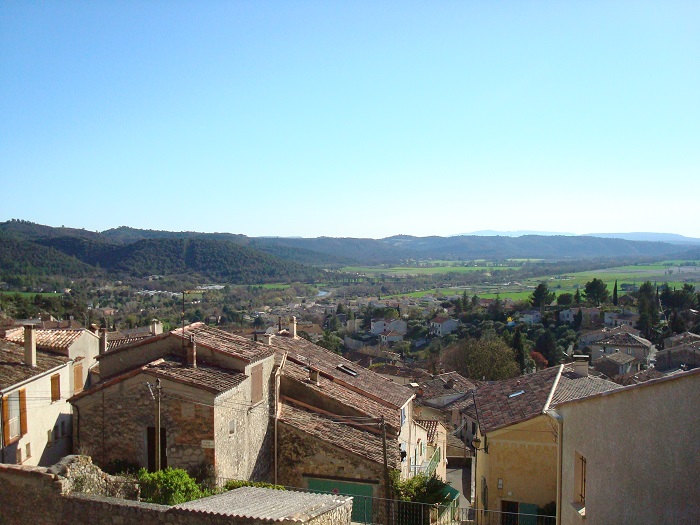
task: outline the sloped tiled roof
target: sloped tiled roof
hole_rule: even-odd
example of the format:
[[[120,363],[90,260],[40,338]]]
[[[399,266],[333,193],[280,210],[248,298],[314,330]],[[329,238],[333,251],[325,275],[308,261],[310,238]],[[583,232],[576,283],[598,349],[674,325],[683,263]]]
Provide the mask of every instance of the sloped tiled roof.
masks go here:
[[[269,489],[257,487],[242,487],[237,489],[177,505],[173,508],[208,515],[220,515],[249,521],[258,520],[262,522],[280,522],[289,523],[296,522],[305,523],[346,503],[348,497],[344,496]]]
[[[196,368],[183,364],[177,359],[169,357],[150,363],[143,368],[146,374],[204,389],[218,394],[225,392],[237,386],[247,378],[246,374],[199,363]]]
[[[427,434],[428,440],[431,443],[435,441],[438,424],[438,420],[429,420],[417,419],[415,422],[427,430]]]
[[[282,370],[282,374],[286,377],[302,384],[307,388],[322,396],[330,397],[346,406],[370,417],[379,417],[384,416],[387,424],[398,430],[400,426],[400,411],[395,408],[389,407],[341,384],[321,375],[318,386],[309,381],[309,372],[300,364],[287,360]]]
[[[184,338],[189,339],[193,335],[197,344],[211,349],[228,353],[251,363],[273,355],[274,351],[271,347],[258,342],[214,328],[208,326],[201,322],[188,325],[184,329]],[[181,338],[183,337],[183,329],[179,328],[169,333],[175,336]]]
[[[97,336],[88,330],[84,329],[36,329],[36,345],[38,349],[43,349],[57,351],[66,353],[71,345],[84,334],[88,333],[97,338]],[[19,328],[6,332],[6,339],[15,343],[22,345],[24,344],[24,327]]]
[[[287,360],[304,365],[311,365],[327,377],[332,377],[335,381],[343,383],[371,398],[383,404],[399,408],[406,404],[413,395],[413,391],[409,388],[398,384],[352,362],[340,355],[332,352],[301,338],[273,337],[271,345],[280,353],[287,352]],[[341,366],[355,374],[347,373],[337,367]]]
[[[420,382],[418,391],[423,393],[418,395],[416,401],[419,403],[423,401],[469,392],[477,387],[477,382],[471,380],[464,377],[455,371],[435,375],[432,379]]]
[[[489,383],[478,388],[474,394],[477,415],[481,433],[484,434],[511,424],[531,419],[541,414],[558,373],[560,367],[552,367],[536,373],[521,376],[511,379]]]
[[[542,414],[551,393],[550,407],[555,407],[557,404],[617,389],[621,387],[610,381],[591,375],[581,377],[576,375],[571,365],[562,365],[537,372],[502,381],[493,382],[478,388],[474,393],[475,406],[481,433],[484,434],[509,425],[529,420]]]
[[[37,366],[32,368],[24,364],[24,348],[14,343],[0,339],[0,389],[4,389],[33,377],[41,374],[68,362],[70,358],[63,356],[54,354],[41,350],[37,350]]]
[[[125,336],[121,337],[114,337],[110,338],[108,334],[107,350],[110,351],[120,347],[128,345],[135,342],[142,341],[150,337],[151,336],[133,336],[129,337]]]
[[[576,375],[571,367],[565,367],[562,372],[556,387],[551,403],[553,407],[560,403],[593,395],[617,389],[621,386],[609,380],[590,375],[586,377],[580,377]]]
[[[316,413],[300,409],[284,401],[282,408],[279,421],[308,434],[320,440],[377,463],[383,464],[383,445],[381,436],[365,430],[361,430],[351,425],[334,420]],[[400,463],[400,454],[397,441],[388,439],[387,444],[388,463],[393,468]]]
[[[624,333],[618,333],[594,343],[597,345],[612,346],[638,347],[647,348],[652,346],[651,341],[641,337],[626,332]]]
[[[595,362],[606,360],[622,365],[635,361],[636,358],[634,356],[627,354],[623,352],[614,352],[611,354],[606,354],[595,360]]]

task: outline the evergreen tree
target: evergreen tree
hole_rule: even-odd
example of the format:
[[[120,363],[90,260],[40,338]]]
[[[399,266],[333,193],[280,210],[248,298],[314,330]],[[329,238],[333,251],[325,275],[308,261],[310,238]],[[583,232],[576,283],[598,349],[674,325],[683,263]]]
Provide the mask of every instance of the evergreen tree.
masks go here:
[[[574,302],[578,307],[581,303],[581,299],[582,300],[579,288],[577,286],[574,296]]]
[[[618,285],[617,280],[616,278],[614,285],[612,297],[612,302],[614,306],[618,306]]]
[[[522,340],[522,336],[520,328],[516,328],[513,338],[512,345],[515,352],[517,362],[520,368],[520,373],[523,374],[527,368],[525,352],[524,345]]]
[[[542,309],[550,304],[554,299],[556,294],[548,290],[546,283],[540,283],[535,289],[530,297],[530,301],[533,307]]]

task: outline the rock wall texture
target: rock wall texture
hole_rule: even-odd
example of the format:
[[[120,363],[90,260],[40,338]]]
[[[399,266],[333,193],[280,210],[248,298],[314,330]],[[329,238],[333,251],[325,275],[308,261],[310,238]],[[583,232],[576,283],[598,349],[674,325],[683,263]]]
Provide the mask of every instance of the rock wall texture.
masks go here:
[[[0,465],[0,520],[3,525],[74,525],[78,523],[88,523],[92,525],[124,525],[136,523],[146,525],[269,525],[269,520],[258,520],[220,515],[105,496],[98,492],[109,492],[112,477],[100,472],[88,458],[70,458],[66,461],[51,468],[14,465]],[[312,525],[350,524],[352,502],[348,499],[346,503],[305,521],[282,520],[278,524],[305,523]],[[96,493],[90,494],[71,492],[77,488],[82,488],[81,483],[89,484]]]

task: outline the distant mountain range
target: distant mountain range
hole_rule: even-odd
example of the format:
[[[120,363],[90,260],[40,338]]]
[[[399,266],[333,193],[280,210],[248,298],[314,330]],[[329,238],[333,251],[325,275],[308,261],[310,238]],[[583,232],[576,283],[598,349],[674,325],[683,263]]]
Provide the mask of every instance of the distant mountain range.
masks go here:
[[[696,244],[700,245],[700,238],[695,238],[669,233],[637,232],[631,232],[627,233],[595,233],[583,234],[582,236],[619,239],[635,241],[662,242],[677,244]],[[524,230],[507,231],[485,230],[470,232],[472,233],[459,234],[459,236],[492,236],[519,237],[527,235],[550,236],[578,236],[577,234],[564,232],[555,232]]]
[[[552,260],[604,258],[689,258],[700,249],[700,240],[667,234],[614,234],[579,236],[558,234],[518,235],[467,235],[447,237],[417,237],[400,235],[379,239],[345,238],[252,237],[228,233],[174,232],[138,229],[124,226],[100,232],[65,227],[57,228],[19,220],[0,223],[0,280],[14,274],[78,277],[106,272],[139,277],[150,275],[187,275],[234,283],[254,283],[316,280],[323,277],[321,269],[351,265],[401,264],[412,261],[528,258]],[[669,236],[667,241],[643,239],[644,235]],[[637,239],[622,239],[620,235],[635,235]]]

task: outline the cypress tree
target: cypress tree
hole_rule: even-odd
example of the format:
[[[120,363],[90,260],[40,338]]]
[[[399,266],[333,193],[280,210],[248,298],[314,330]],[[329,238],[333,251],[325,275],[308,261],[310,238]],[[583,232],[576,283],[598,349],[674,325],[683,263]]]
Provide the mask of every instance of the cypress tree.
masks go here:
[[[614,306],[618,306],[618,285],[617,280],[616,278],[614,285],[612,297],[612,301]]]

